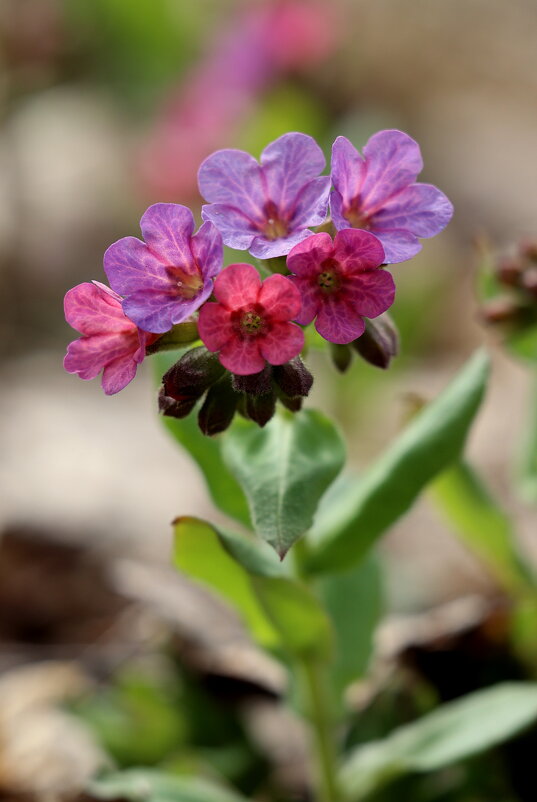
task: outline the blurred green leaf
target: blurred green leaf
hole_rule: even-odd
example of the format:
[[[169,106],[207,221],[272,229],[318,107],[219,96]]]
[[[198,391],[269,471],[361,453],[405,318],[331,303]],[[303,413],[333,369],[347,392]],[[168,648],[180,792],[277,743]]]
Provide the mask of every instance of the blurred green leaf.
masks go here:
[[[304,566],[314,572],[329,572],[333,570],[344,570],[360,560],[377,539],[402,515],[409,509],[423,488],[439,473],[458,458],[464,446],[469,429],[482,401],[489,371],[489,360],[485,353],[477,352],[455,379],[437,399],[426,406],[411,422],[398,438],[356,484],[355,492],[347,491],[340,509],[335,511],[333,524],[324,516],[323,527],[315,525],[308,538],[309,555]]]
[[[383,740],[369,743],[355,749],[343,765],[340,778],[346,801],[361,800],[367,795],[405,773],[436,771],[501,743],[537,720],[537,683],[504,683],[472,694],[444,705],[413,723],[400,727]]]
[[[375,555],[370,554],[359,564],[348,571],[321,578],[318,585],[320,599],[332,622],[335,634],[335,658],[332,670],[334,686],[339,691],[343,690],[348,684],[365,674],[372,654],[374,633],[383,611],[383,597],[380,567]]]
[[[514,355],[525,360],[535,363],[537,362],[537,325],[530,325],[518,331],[512,332],[506,337],[506,342],[509,349]]]
[[[511,522],[502,509],[498,506],[474,471],[467,463],[457,462],[435,480],[431,488],[433,497],[450,522],[454,525],[456,533],[462,540],[486,565],[492,574],[507,591],[518,591],[534,587],[530,572],[518,554],[516,539]]]
[[[96,733],[107,752],[122,766],[137,764],[154,764],[163,760],[184,740],[187,726],[177,703],[177,688],[158,686],[150,679],[131,671],[121,675],[113,686],[78,700],[73,707],[76,714],[83,718]]]
[[[517,478],[521,495],[526,500],[532,503],[537,502],[537,375],[533,379],[533,384],[532,391],[530,395],[530,408],[527,423],[523,430],[524,436],[524,440],[522,444],[521,454],[517,472]]]
[[[135,768],[121,772],[115,772],[104,776],[92,782],[88,790],[96,799],[113,800],[121,798],[133,802],[245,802],[245,798],[234,792],[197,778],[176,776],[144,768]]]
[[[320,498],[342,468],[345,458],[344,444],[338,430],[323,414],[313,410],[305,410],[295,414],[283,413],[276,416],[262,429],[247,421],[239,421],[226,435],[223,447],[224,460],[241,485],[247,497],[255,530],[283,558],[292,544],[310,528]]]
[[[325,656],[330,645],[330,629],[328,619],[310,591],[299,582],[286,577],[274,554],[261,543],[257,544],[243,536],[229,533],[198,519],[181,517],[175,524],[174,562],[179,569],[215,590],[237,610],[257,640],[266,646],[282,645],[295,655],[313,654]]]
[[[217,507],[226,514],[246,525],[250,526],[250,520],[247,503],[241,488],[224,463],[221,453],[221,439],[208,437],[202,434],[197,423],[196,410],[184,419],[177,419],[161,416],[160,421],[172,436],[192,457],[196,461],[204,476],[212,499]],[[156,376],[159,383],[163,374],[178,360],[186,349],[182,349],[175,352],[161,352],[152,357]]]

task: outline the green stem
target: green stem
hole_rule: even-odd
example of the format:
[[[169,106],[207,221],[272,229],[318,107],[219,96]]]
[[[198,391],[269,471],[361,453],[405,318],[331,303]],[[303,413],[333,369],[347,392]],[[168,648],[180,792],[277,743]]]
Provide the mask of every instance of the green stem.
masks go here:
[[[315,749],[315,767],[318,785],[318,794],[315,802],[338,802],[341,798],[338,787],[337,778],[337,762],[333,731],[333,722],[329,695],[325,680],[323,666],[316,661],[304,658],[301,663],[303,686],[307,701]]]

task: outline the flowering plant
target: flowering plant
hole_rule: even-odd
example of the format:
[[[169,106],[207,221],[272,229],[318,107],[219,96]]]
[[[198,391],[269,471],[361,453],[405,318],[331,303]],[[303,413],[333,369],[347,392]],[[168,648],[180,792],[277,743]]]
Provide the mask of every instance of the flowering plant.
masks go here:
[[[388,266],[411,258],[422,248],[419,240],[440,233],[454,212],[447,197],[434,186],[415,182],[423,166],[418,144],[406,134],[394,130],[377,132],[363,148],[363,157],[345,137],[338,137],[333,145],[331,177],[321,175],[326,160],[314,139],[302,133],[287,133],[266,147],[259,162],[244,151],[228,149],[213,153],[199,167],[199,189],[207,204],[201,209],[202,224],[196,234],[193,213],[183,205],[155,203],[140,221],[144,240],[126,236],[108,248],[103,262],[111,289],[98,282],[82,284],[66,293],[65,318],[83,336],[68,346],[65,370],[91,380],[101,371],[104,393],[114,394],[130,383],[145,355],[154,355],[162,379],[158,404],[168,429],[200,465],[215,504],[249,534],[231,531],[191,517],[178,517],[174,524],[176,566],[221,595],[234,608],[259,644],[281,658],[302,693],[301,709],[311,724],[315,754],[314,770],[318,802],[355,801],[399,772],[442,763],[439,744],[451,735],[435,730],[436,761],[418,763],[428,740],[420,733],[393,741],[402,745],[391,762],[379,751],[371,762],[360,747],[344,757],[342,768],[336,756],[337,732],[346,687],[365,670],[358,654],[365,624],[360,596],[371,577],[365,556],[377,540],[409,507],[427,484],[458,460],[484,392],[488,368],[486,356],[477,353],[445,392],[413,418],[406,430],[362,478],[338,478],[345,460],[345,445],[337,427],[321,412],[301,408],[314,382],[306,362],[312,322],[338,370],[348,370],[354,353],[377,367],[387,368],[399,349],[396,329],[387,314],[396,300],[395,280]],[[249,252],[254,261],[225,264],[223,245]],[[466,755],[471,738],[455,749],[449,742],[443,753]],[[513,568],[516,583],[524,586],[528,579]]]

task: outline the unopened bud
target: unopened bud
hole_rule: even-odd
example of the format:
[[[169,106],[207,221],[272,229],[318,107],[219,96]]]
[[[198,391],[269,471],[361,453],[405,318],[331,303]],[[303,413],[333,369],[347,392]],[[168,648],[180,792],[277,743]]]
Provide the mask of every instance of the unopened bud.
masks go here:
[[[378,318],[365,320],[366,327],[364,333],[351,344],[364,360],[372,365],[383,369],[387,369],[393,357],[397,355],[399,348],[399,337],[396,327],[389,315],[385,313]]]
[[[522,276],[521,283],[523,287],[533,298],[537,299],[537,266],[531,266],[523,272]]]
[[[272,390],[270,393],[262,395],[246,395],[243,408],[245,416],[253,421],[262,427],[273,417],[275,411],[276,399],[275,393]]]
[[[484,322],[491,324],[495,324],[514,321],[519,317],[520,311],[520,307],[513,299],[505,297],[497,297],[486,302],[481,308],[480,315]]]
[[[497,268],[496,273],[498,281],[507,286],[514,286],[518,285],[523,267],[521,262],[519,259],[511,258],[503,258],[500,262]]]
[[[178,362],[169,369],[163,376],[164,394],[176,400],[182,400],[186,395],[199,397],[225,373],[225,369],[220,363],[217,355],[210,352],[203,346],[199,346],[185,353]]]
[[[289,410],[294,413],[298,412],[302,407],[303,401],[301,396],[297,396],[292,398],[284,394],[280,391],[278,394],[278,397],[281,403]]]
[[[353,355],[349,346],[335,343],[330,343],[330,353],[332,361],[337,370],[342,373],[347,371],[351,364]]]
[[[521,242],[519,250],[522,256],[532,261],[537,261],[537,241],[533,240]]]
[[[232,374],[232,383],[233,389],[237,392],[242,392],[251,395],[266,395],[272,391],[272,366],[267,365],[261,372],[244,376]]]
[[[299,356],[282,365],[273,367],[273,377],[276,384],[283,393],[290,398],[294,398],[298,396],[304,397],[308,395],[313,383],[313,377],[307,369]]]
[[[201,395],[185,395],[180,399],[176,399],[166,395],[163,386],[159,393],[158,400],[159,412],[165,416],[172,417],[180,419],[185,417],[191,412]]]
[[[233,390],[230,375],[226,374],[210,388],[199,412],[198,417],[198,424],[203,434],[208,435],[215,435],[226,430],[232,422],[240,396]]]

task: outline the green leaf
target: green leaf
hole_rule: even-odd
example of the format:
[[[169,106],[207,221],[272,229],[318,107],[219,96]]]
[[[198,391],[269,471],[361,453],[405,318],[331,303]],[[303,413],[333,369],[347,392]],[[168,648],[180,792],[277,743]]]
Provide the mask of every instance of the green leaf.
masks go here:
[[[223,453],[224,459],[245,492],[255,529],[276,551],[283,558],[292,544],[310,528],[320,498],[342,468],[345,458],[345,448],[339,432],[325,416],[315,410],[306,410],[295,414],[283,413],[276,416],[262,429],[247,421],[238,421],[224,440]]]
[[[195,412],[183,419],[176,419],[162,416],[160,420],[171,435],[192,457],[196,461],[204,476],[212,499],[217,507],[229,516],[248,526],[250,522],[247,503],[241,488],[224,463],[221,453],[221,440],[208,437],[202,434],[198,426]],[[184,353],[184,349],[175,353],[167,352],[159,353],[152,357],[155,367],[155,373],[159,382],[162,376],[180,357]]]
[[[531,574],[518,554],[516,539],[510,520],[493,499],[476,474],[467,463],[457,462],[438,477],[431,487],[433,497],[450,522],[454,525],[457,534],[470,549],[484,562],[492,574],[509,593],[531,589],[534,585]]]
[[[176,776],[153,770],[141,768],[135,768],[124,771],[111,773],[93,781],[88,789],[91,794],[98,799],[109,800],[124,799],[130,802],[245,802],[245,798],[234,792],[218,786],[205,780],[183,776]]]
[[[380,566],[374,555],[370,554],[359,564],[348,571],[321,578],[318,584],[320,599],[332,622],[335,634],[335,658],[332,670],[333,683],[337,690],[341,691],[351,682],[363,676],[366,672],[373,649],[373,636],[383,611],[383,599]]]
[[[508,739],[537,720],[537,683],[504,683],[472,694],[444,705],[413,723],[400,727],[383,740],[366,744],[355,749],[343,765],[340,778],[346,801],[359,800],[397,777],[410,772],[426,772],[438,770],[490,748]]]
[[[224,598],[238,613],[257,641],[267,647],[278,645],[279,638],[274,628],[268,619],[252,587],[249,575],[240,563],[236,561],[226,548],[224,535],[206,522],[192,517],[181,517],[174,522],[174,564],[184,573],[208,586]],[[252,556],[245,537],[242,545],[237,546],[238,537],[232,541],[235,549],[249,555],[246,559],[249,564],[257,562],[261,567],[265,558],[261,555]],[[254,543],[251,551],[255,550]]]
[[[530,396],[531,407],[529,411],[529,418],[524,430],[524,441],[522,445],[519,466],[518,464],[517,476],[520,492],[523,498],[528,502],[533,503],[537,502],[537,376],[534,376],[532,390]]]
[[[354,563],[358,562],[380,536],[402,515],[408,510],[424,487],[438,474],[458,458],[463,448],[469,429],[482,400],[489,371],[489,360],[485,353],[477,352],[456,378],[436,400],[426,406],[411,422],[398,438],[356,484],[355,492],[345,493],[344,508],[334,513],[334,524],[314,527],[308,539],[309,554],[305,567],[312,572],[327,572],[347,569]]]
[[[522,359],[535,363],[537,362],[537,325],[531,325],[518,331],[510,333],[506,338],[506,342],[509,349],[514,355]]]
[[[329,622],[323,610],[311,592],[299,582],[287,577],[274,552],[261,542],[257,543],[244,536],[233,534],[195,518],[180,518],[175,523],[174,562],[179,569],[216,591],[235,608],[257,640],[267,647],[282,646],[295,655],[304,656],[326,656],[331,644],[331,635]]]

